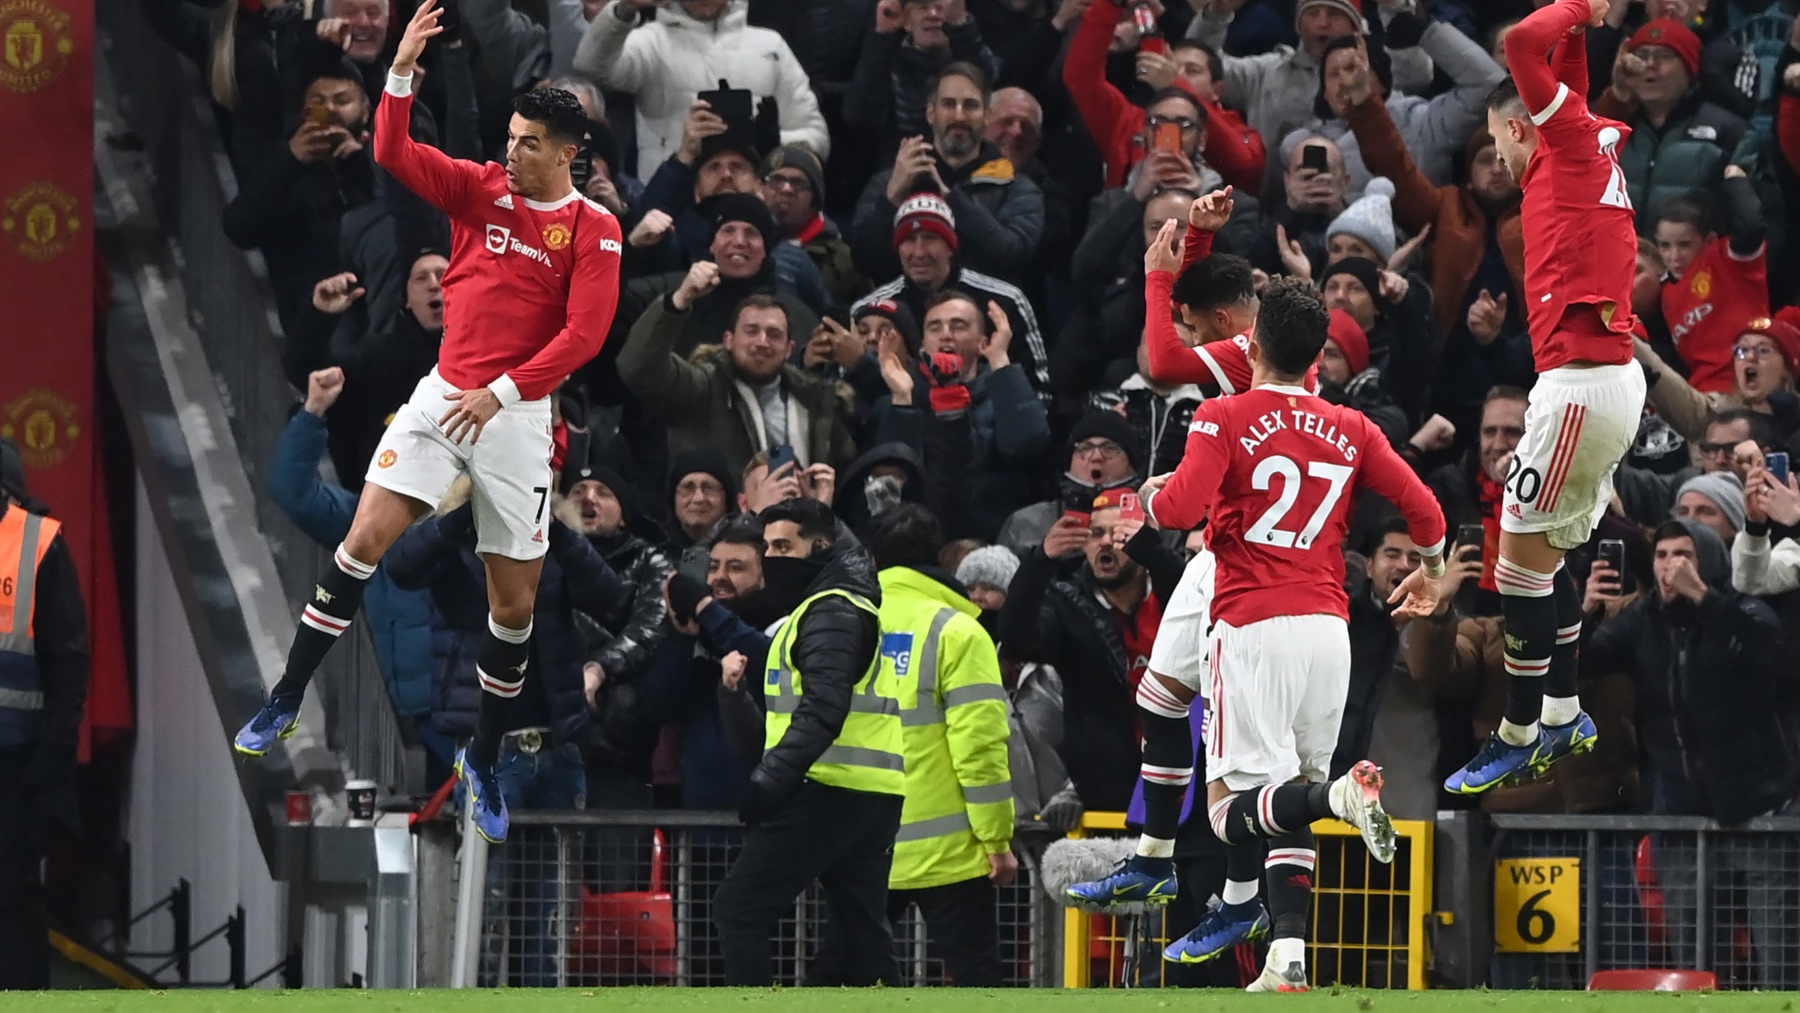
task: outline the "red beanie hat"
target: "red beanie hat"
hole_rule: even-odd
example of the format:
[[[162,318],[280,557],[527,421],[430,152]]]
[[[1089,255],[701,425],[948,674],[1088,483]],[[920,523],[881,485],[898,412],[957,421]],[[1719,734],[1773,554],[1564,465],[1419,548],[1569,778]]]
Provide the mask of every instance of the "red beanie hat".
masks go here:
[[[954,216],[946,200],[938,194],[929,192],[918,192],[906,199],[899,207],[894,220],[895,228],[893,241],[897,249],[905,237],[919,231],[927,231],[939,234],[954,252],[958,247]]]
[[[1368,367],[1370,355],[1368,339],[1365,330],[1348,312],[1341,309],[1334,309],[1330,311],[1329,340],[1336,343],[1350,365],[1352,376],[1359,374]]]
[[[1698,81],[1700,73],[1701,42],[1697,35],[1679,20],[1672,18],[1660,18],[1647,23],[1630,38],[1629,46],[1633,51],[1646,46],[1666,47],[1674,51],[1685,67],[1691,79]]]
[[[1800,377],[1800,325],[1800,311],[1790,307],[1782,310],[1775,319],[1764,317],[1754,319],[1745,325],[1741,333],[1756,333],[1767,337],[1776,344],[1788,366],[1791,377]]]

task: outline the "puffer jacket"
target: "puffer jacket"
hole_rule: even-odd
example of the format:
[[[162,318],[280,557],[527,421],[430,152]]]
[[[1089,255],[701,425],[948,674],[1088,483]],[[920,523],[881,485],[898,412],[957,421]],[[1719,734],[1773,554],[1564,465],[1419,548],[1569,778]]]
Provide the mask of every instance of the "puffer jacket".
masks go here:
[[[677,4],[659,8],[655,21],[638,28],[636,11],[624,4],[611,4],[590,22],[575,55],[574,68],[607,88],[636,95],[637,178],[646,178],[681,145],[688,108],[701,91],[717,89],[722,79],[733,88],[752,91],[753,106],[767,96],[777,100],[782,144],[803,144],[824,160],[830,156],[831,141],[823,115],[799,60],[777,32],[749,26],[744,0],[735,0],[715,22],[701,22],[687,15]]]
[[[800,623],[792,648],[793,666],[800,674],[801,692],[786,732],[772,748],[766,749],[749,778],[771,799],[784,800],[798,790],[811,767],[835,741],[849,715],[854,689],[876,659],[881,642],[880,620],[842,597],[835,595],[816,601],[787,621]],[[862,596],[879,607],[882,590],[866,552],[835,547],[825,551],[824,569],[805,591],[806,598],[826,590],[841,590]]]
[[[618,359],[619,375],[636,394],[666,420],[669,460],[689,451],[712,449],[724,455],[730,474],[741,474],[753,456],[766,448],[755,391],[739,378],[730,355],[712,347],[698,351],[691,361],[673,351],[677,338],[693,309],[677,311],[663,298],[655,300],[634,328]],[[820,380],[789,364],[780,375],[790,410],[788,438],[802,466],[824,462],[840,469],[855,457],[855,446],[846,424],[852,410],[850,392],[834,381]]]
[[[1116,410],[1122,407],[1125,416],[1139,436],[1141,446],[1149,448],[1151,465],[1147,472],[1154,475],[1173,472],[1185,453],[1188,429],[1195,411],[1206,398],[1199,386],[1188,384],[1160,391],[1141,373],[1133,373],[1115,390],[1095,392],[1088,401],[1091,410]]]
[[[1756,164],[1755,139],[1742,119],[1722,107],[1704,100],[1697,88],[1684,99],[1659,130],[1634,104],[1620,110],[1609,94],[1596,102],[1596,112],[1626,121],[1633,130],[1617,160],[1625,176],[1640,235],[1653,238],[1660,209],[1665,202],[1695,189],[1718,192],[1726,166],[1737,164],[1753,170]]]
[[[1667,604],[1654,591],[1591,631],[1580,651],[1584,672],[1626,671],[1634,680],[1647,775],[1661,814],[1711,816],[1728,827],[1780,807],[1794,798],[1796,786],[1791,749],[1774,703],[1778,696],[1777,676],[1786,670],[1780,624],[1768,604],[1730,588],[1730,564],[1724,544],[1709,527],[1684,521],[1698,548],[1700,573],[1710,590],[1698,605],[1683,598]]]
[[[472,515],[464,507],[416,524],[393,545],[384,561],[398,587],[429,591],[435,606],[433,647],[434,673],[432,717],[434,728],[448,735],[472,735],[481,704],[475,657],[487,626],[485,567],[476,553]],[[549,547],[537,593],[526,687],[514,704],[516,727],[547,723],[557,744],[585,745],[591,731],[583,678],[583,653],[574,613],[605,614],[616,608],[627,592],[624,584],[587,540],[558,521],[548,524]]]
[[[904,30],[884,34],[870,29],[865,33],[850,88],[844,98],[844,119],[869,135],[882,138],[877,157],[891,163],[899,139],[912,135],[930,135],[925,116],[930,79],[945,65],[953,61],[967,61],[980,67],[992,81],[1001,72],[999,61],[985,44],[973,17],[961,25],[944,25],[950,43],[946,51],[928,52],[915,48]]]

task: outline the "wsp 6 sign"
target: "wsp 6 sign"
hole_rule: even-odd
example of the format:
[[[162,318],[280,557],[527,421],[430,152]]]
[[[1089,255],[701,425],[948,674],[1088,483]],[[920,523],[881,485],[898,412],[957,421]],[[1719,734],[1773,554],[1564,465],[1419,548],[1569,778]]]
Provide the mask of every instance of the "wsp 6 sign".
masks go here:
[[[1581,871],[1579,858],[1529,858],[1521,859],[1501,859],[1496,862],[1494,896],[1496,948],[1502,952],[1579,952],[1580,944]]]

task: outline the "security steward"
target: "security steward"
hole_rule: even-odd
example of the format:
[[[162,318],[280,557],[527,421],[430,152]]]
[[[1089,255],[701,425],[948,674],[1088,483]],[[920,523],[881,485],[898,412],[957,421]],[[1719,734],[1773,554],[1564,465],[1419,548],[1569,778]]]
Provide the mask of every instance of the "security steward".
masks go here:
[[[0,990],[32,990],[49,988],[49,954],[41,869],[53,828],[74,829],[77,820],[74,795],[79,736],[91,670],[88,623],[76,566],[56,521],[27,497],[24,464],[13,442],[0,437],[0,768],[13,777],[21,807],[0,837]]]
[[[810,499],[795,499],[765,510],[765,579],[772,566],[782,580],[804,579],[805,596],[773,638],[762,675],[766,714],[765,751],[745,790],[739,816],[751,827],[736,862],[715,896],[714,909],[727,985],[772,985],[770,943],[778,920],[815,878],[822,884],[843,953],[842,984],[861,986],[898,981],[886,900],[894,839],[900,820],[906,781],[897,679],[892,660],[880,653],[879,588],[865,552],[832,547],[835,520],[828,507]]]
[[[979,622],[980,611],[960,584],[937,564],[945,539],[937,519],[923,506],[907,503],[881,514],[864,539],[879,568],[883,654],[891,656],[900,680],[906,764],[906,795],[889,882],[888,916],[895,923],[916,903],[954,986],[997,987],[1005,983],[998,950],[997,887],[1013,881],[1019,865],[1011,850],[1015,812],[1009,769],[1009,700],[1002,681],[995,644]]]

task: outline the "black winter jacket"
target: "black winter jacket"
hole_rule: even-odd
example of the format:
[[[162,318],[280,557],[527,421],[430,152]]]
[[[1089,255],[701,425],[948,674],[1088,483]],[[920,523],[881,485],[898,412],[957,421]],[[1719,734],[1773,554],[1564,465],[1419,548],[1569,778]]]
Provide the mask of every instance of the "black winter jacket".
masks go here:
[[[448,735],[472,735],[481,703],[475,657],[487,623],[485,568],[474,552],[475,536],[471,513],[467,505],[442,516],[430,518],[413,527],[396,542],[383,561],[393,582],[404,590],[430,590],[435,605],[432,721],[436,729]],[[548,527],[549,548],[537,594],[526,687],[517,700],[515,728],[547,723],[557,744],[586,745],[590,726],[583,679],[583,651],[576,627],[575,611],[607,615],[627,594],[617,574],[582,536],[554,520]]]
[[[792,649],[793,664],[800,676],[800,698],[787,730],[775,747],[767,749],[750,778],[772,800],[785,801],[798,791],[811,767],[837,738],[850,711],[853,689],[875,659],[881,641],[878,618],[835,595],[814,603],[787,620],[799,625]],[[866,552],[835,547],[827,551],[825,569],[806,590],[807,597],[833,588],[858,594],[879,606],[882,592]]]
[[[1730,588],[1730,565],[1723,542],[1709,529],[1688,521],[1700,555],[1700,573],[1712,589],[1698,605],[1684,599],[1666,605],[1654,588],[1611,620],[1589,626],[1589,637],[1580,654],[1585,676],[1596,677],[1623,670],[1633,678],[1646,771],[1664,814],[1711,816],[1728,827],[1780,807],[1794,798],[1796,784],[1790,747],[1779,720],[1776,679],[1786,668],[1778,618],[1764,602]]]

